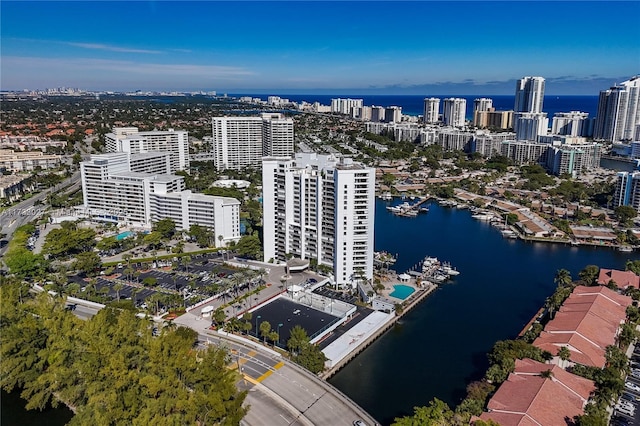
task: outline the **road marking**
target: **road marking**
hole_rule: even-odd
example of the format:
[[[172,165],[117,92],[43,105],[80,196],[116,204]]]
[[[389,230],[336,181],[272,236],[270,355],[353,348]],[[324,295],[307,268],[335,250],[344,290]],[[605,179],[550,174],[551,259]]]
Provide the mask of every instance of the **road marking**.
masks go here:
[[[274,370],[269,370],[256,379],[259,382],[261,382],[271,375],[272,375],[274,371],[280,369],[283,365],[284,367],[284,362],[281,361],[274,366],[273,367]]]

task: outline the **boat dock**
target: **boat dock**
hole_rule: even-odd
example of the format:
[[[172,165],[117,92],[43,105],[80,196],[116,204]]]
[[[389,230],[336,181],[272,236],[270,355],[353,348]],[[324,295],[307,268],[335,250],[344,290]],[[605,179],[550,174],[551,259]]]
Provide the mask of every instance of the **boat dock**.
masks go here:
[[[420,213],[424,213],[428,212],[428,207],[420,207],[429,200],[429,197],[421,197],[417,202],[413,204],[409,204],[409,202],[405,202],[400,205],[396,206],[391,206],[387,207],[387,210],[396,215],[404,217],[416,217]]]
[[[402,312],[397,314],[351,351],[348,356],[342,359],[331,368],[323,372],[320,376],[325,381],[335,374],[343,367],[381,336],[394,326],[399,320],[439,287],[435,284],[430,284],[420,289],[419,289],[411,295],[404,301],[401,304],[403,308]]]

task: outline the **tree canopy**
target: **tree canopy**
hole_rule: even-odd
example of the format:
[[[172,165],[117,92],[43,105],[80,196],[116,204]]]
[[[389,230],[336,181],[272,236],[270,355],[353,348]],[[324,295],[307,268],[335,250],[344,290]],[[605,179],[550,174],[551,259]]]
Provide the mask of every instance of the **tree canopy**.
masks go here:
[[[2,310],[0,355],[3,361],[0,367],[0,384],[5,391],[23,388],[21,396],[28,401],[27,409],[40,409],[50,402],[55,405],[60,401],[76,407],[76,414],[70,424],[93,424],[170,425],[177,424],[238,425],[247,410],[241,406],[247,393],[236,390],[234,372],[226,368],[228,357],[226,352],[212,345],[203,351],[194,349],[195,331],[186,328],[166,329],[157,337],[153,337],[148,322],[137,318],[133,312],[106,307],[90,320],[81,321],[64,308],[64,302],[42,293],[32,299],[19,292],[19,283],[3,284],[0,289]]]

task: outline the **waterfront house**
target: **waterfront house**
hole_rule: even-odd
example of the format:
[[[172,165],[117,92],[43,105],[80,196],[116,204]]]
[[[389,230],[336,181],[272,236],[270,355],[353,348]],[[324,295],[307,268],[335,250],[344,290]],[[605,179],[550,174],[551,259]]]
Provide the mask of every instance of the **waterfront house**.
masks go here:
[[[480,419],[484,421],[492,420],[503,426],[538,425],[566,425],[566,420],[582,414],[590,395],[595,389],[595,385],[593,381],[569,373],[557,366],[545,364],[530,359],[516,360],[514,372],[510,374],[508,378],[498,389],[487,405],[487,411],[481,414]]]
[[[599,274],[598,280],[598,284],[605,286],[611,281],[612,281],[616,284],[618,288],[622,289],[626,289],[627,287],[640,288],[640,277],[631,271],[623,271],[611,269],[607,269],[601,268]]]
[[[601,368],[606,364],[605,354],[607,345],[615,345],[619,328],[626,319],[626,307],[630,305],[632,301],[630,297],[621,295],[606,287],[597,286],[595,287],[577,286],[555,316],[546,326],[544,330],[533,343],[533,345],[554,355],[552,362],[560,365],[561,361],[557,355],[559,349],[564,346],[571,352],[569,360],[574,363]]]

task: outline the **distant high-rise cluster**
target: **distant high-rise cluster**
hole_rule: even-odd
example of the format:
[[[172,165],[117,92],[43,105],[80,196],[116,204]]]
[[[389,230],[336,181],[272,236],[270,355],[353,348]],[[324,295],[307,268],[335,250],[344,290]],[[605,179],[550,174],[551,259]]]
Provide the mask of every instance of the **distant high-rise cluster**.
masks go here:
[[[630,79],[608,89],[600,92],[596,121],[593,135],[594,139],[615,142],[629,142],[633,140],[640,140],[640,76],[635,76]]]

